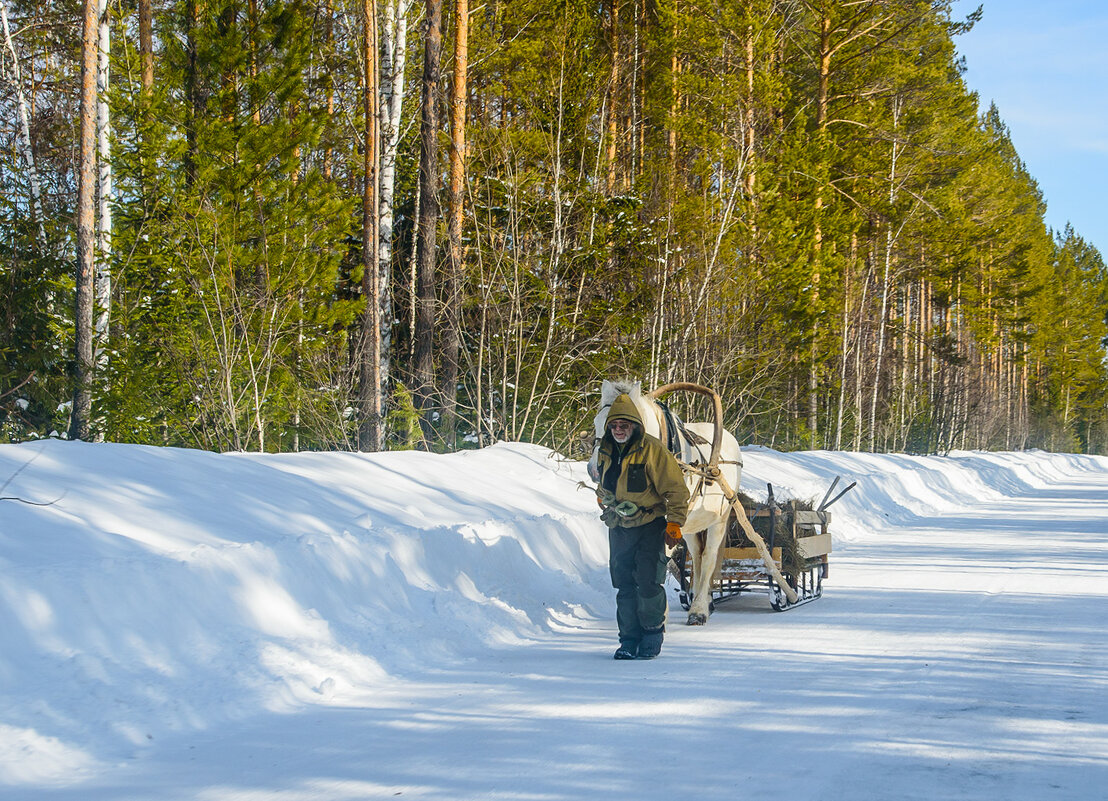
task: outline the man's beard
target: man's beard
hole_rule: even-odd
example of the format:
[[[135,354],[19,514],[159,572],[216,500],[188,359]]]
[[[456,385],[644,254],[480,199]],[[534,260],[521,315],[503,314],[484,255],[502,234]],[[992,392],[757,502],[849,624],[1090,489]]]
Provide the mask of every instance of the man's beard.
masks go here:
[[[619,433],[613,430],[611,433],[613,438],[617,444],[626,444],[630,439],[634,433],[635,428],[631,428]]]

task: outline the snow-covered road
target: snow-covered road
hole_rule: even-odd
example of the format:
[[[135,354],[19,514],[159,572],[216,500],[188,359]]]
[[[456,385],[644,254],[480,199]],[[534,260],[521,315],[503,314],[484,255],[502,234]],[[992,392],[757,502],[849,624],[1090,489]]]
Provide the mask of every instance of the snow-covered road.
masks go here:
[[[479,469],[458,471],[459,458],[412,455],[428,488],[424,504],[405,486],[406,519],[383,502],[397,500],[387,481],[352,503],[387,524],[352,529],[349,508],[289,523],[297,549],[278,536],[227,543],[212,508],[230,502],[218,492],[190,531],[228,559],[265,547],[277,562],[253,574],[241,562],[222,572],[195,556],[202,546],[153,542],[130,554],[131,576],[158,571],[172,599],[152,599],[153,614],[110,606],[92,571],[16,544],[21,525],[64,517],[58,511],[0,507],[0,570],[52,609],[54,628],[35,620],[9,589],[0,620],[23,650],[0,658],[0,798],[191,801],[339,801],[376,798],[562,800],[778,797],[794,801],[1100,799],[1108,778],[1108,459],[1040,454],[956,454],[948,458],[747,450],[743,485],[754,495],[771,480],[778,495],[817,496],[835,474],[860,485],[834,508],[835,551],[823,600],[778,614],[762,596],[722,603],[705,628],[687,628],[674,602],[662,657],[652,662],[615,662],[611,599],[588,496],[573,489],[580,466],[543,464],[536,449],[508,445],[467,457]],[[131,466],[135,452],[110,450],[102,481],[136,482],[129,495],[145,515],[163,512],[176,474],[222,459],[239,494],[299,510],[293,475],[333,490],[339,473],[355,485],[386,464],[363,461],[338,467],[324,455],[284,458],[278,479],[257,470],[281,457],[218,457],[175,452],[164,478]],[[190,620],[250,602],[230,590],[227,605],[200,598],[228,580],[270,594],[269,612],[227,622],[233,633],[208,640],[214,667],[189,662],[179,638]],[[386,598],[366,600],[359,545],[380,536],[391,546]],[[111,657],[119,647],[82,634],[87,626],[128,626],[152,656],[144,670]],[[93,589],[96,614],[59,607],[59,571]],[[104,532],[126,528],[118,521],[78,536],[99,564],[121,577]],[[88,448],[71,460],[62,445],[47,452],[63,476],[105,456]],[[68,647],[64,671],[76,685],[61,688],[36,676]],[[446,520],[465,536],[433,553],[421,548]],[[164,564],[167,552],[203,578],[180,577]],[[330,563],[325,546],[344,546],[345,567]],[[227,675],[230,649],[248,677]],[[33,452],[25,449],[0,455],[19,465]],[[84,520],[97,517],[74,504],[66,514]],[[434,564],[444,550],[454,563],[445,573]],[[575,564],[542,565],[552,551]],[[481,482],[497,486],[504,513]],[[307,619],[282,629],[281,615]]]

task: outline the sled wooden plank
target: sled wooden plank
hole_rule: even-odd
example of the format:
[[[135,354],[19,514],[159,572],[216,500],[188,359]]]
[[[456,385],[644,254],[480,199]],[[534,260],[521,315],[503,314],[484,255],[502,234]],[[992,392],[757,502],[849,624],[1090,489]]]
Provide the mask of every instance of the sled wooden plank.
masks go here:
[[[799,553],[802,558],[814,558],[831,552],[832,548],[832,542],[830,533],[825,533],[814,536],[808,537],[798,537],[797,542],[797,548]]]
[[[720,549],[723,559],[728,559],[741,560],[752,559],[756,560],[761,559],[761,552],[755,547],[724,547]],[[781,559],[781,547],[775,547],[772,551],[772,556],[775,561],[779,563]]]
[[[762,553],[755,547],[721,547],[720,552],[721,556],[713,580],[718,582],[726,562],[737,560],[747,560],[762,563]],[[776,547],[771,551],[776,567],[780,565],[782,556],[780,547]],[[690,560],[687,566],[690,577],[693,575],[692,565]],[[754,574],[753,568],[749,573]],[[741,572],[742,568],[735,568]]]
[[[831,516],[829,512],[821,512],[813,510],[796,510],[793,514],[796,523],[800,525],[815,525],[830,524]]]

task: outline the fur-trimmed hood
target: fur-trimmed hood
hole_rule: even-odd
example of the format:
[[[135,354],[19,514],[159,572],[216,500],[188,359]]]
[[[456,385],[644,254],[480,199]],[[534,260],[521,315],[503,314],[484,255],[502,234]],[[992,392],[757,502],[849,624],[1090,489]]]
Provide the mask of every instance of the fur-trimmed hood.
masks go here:
[[[610,408],[607,421],[619,419],[628,420],[643,428],[643,421],[638,409],[628,394],[624,393],[619,395],[613,402]]]

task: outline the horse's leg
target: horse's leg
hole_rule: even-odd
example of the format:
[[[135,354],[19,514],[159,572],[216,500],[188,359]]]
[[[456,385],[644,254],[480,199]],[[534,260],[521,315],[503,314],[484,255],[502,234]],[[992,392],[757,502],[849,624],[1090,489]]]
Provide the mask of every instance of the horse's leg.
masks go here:
[[[692,597],[687,620],[687,625],[700,625],[706,621],[706,613],[701,617],[697,611],[700,606],[700,594],[699,590],[701,573],[701,555],[703,551],[703,542],[704,532],[698,532],[685,536],[684,540],[687,550],[687,557],[690,561],[693,578],[692,584],[689,588],[689,592]]]
[[[689,558],[693,559],[693,584],[690,588],[693,593],[693,603],[689,604],[689,615],[686,623],[690,626],[702,626],[708,622],[708,605],[711,599],[711,569],[705,561],[705,543],[708,536],[708,532],[698,532],[692,536],[685,538],[685,543],[688,547],[689,553]],[[707,571],[708,582],[704,581]]]
[[[697,542],[697,557],[694,563],[694,598],[689,611],[687,625],[704,625],[707,621],[710,611],[712,580],[718,565],[720,550],[726,531],[726,518],[717,522],[712,523],[704,533],[704,543],[702,548]]]

